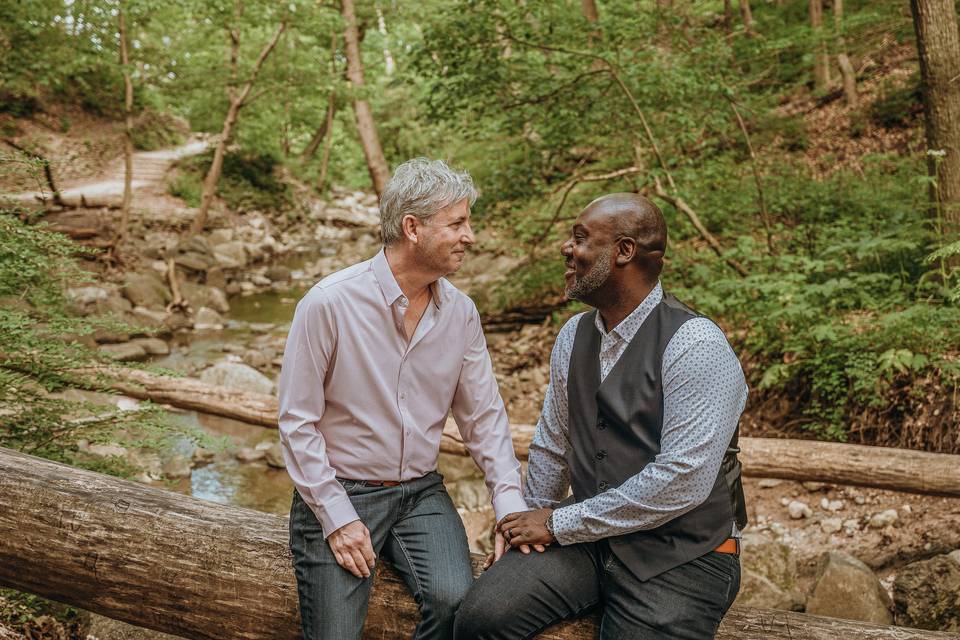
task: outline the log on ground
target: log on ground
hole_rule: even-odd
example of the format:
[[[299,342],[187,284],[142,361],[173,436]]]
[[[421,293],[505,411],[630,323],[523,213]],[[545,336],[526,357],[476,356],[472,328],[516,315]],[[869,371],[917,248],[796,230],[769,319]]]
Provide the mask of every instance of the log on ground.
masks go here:
[[[802,440],[742,437],[740,441],[743,472],[745,476],[824,482],[945,496],[960,496],[960,456],[901,449]],[[114,389],[130,396],[273,428],[277,427],[278,402],[270,395],[238,391],[206,384],[195,379],[166,377],[139,370],[101,370],[109,378]],[[521,459],[527,458],[534,431],[533,425],[512,424],[511,428],[516,452]],[[446,425],[440,447],[441,452],[457,455],[468,455],[452,419]]]
[[[0,584],[76,606],[125,622],[189,638],[291,640],[299,636],[296,590],[285,518],[232,506],[211,503],[52,462],[0,448]],[[946,640],[948,634],[859,623],[781,611],[734,608],[723,622],[718,637],[722,640],[837,640]],[[416,605],[399,578],[382,562],[377,571],[364,637],[386,640],[409,638],[419,616]],[[596,637],[595,619],[588,618],[556,625],[539,636],[546,640],[583,640]]]

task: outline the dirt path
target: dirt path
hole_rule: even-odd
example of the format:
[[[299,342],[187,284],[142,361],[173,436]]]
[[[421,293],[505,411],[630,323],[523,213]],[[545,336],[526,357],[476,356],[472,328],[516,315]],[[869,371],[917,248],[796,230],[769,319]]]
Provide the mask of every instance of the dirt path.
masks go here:
[[[164,180],[173,163],[180,159],[200,154],[209,146],[209,140],[193,139],[183,145],[166,149],[136,152],[133,157],[133,174],[132,185],[134,192],[133,207],[140,207],[144,206],[143,197],[165,191]],[[66,205],[76,207],[116,207],[122,204],[124,185],[124,161],[122,156],[110,163],[106,172],[101,177],[60,185],[62,200]],[[50,194],[33,191],[29,191],[6,196],[16,201],[33,203],[50,198]]]

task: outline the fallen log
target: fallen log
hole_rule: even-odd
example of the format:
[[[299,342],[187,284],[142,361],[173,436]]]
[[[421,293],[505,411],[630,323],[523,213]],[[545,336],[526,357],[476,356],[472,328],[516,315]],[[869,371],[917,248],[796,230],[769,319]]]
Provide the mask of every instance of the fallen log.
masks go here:
[[[195,639],[291,640],[298,637],[299,626],[296,587],[290,564],[286,518],[227,505],[215,504],[56,463],[0,448],[0,585],[29,592],[144,627]],[[945,640],[950,634],[874,625],[787,612],[734,607],[723,622],[717,637],[723,640]],[[386,640],[409,638],[418,618],[417,606],[393,571],[382,562],[377,571],[364,637]],[[584,640],[596,636],[595,619],[589,618],[558,624],[537,637],[547,640]],[[481,558],[474,557],[475,570]]]
[[[803,440],[742,437],[740,441],[743,474],[750,477],[764,477],[860,486],[925,494],[960,497],[960,456],[901,449]],[[236,391],[206,384],[194,379],[166,377],[139,370],[101,370],[112,378],[111,388],[133,397],[231,418],[276,429],[278,406],[276,398],[270,395]],[[441,452],[457,455],[468,455],[455,424],[448,420],[440,446]],[[511,428],[517,456],[526,460],[535,428],[531,425],[513,424]]]

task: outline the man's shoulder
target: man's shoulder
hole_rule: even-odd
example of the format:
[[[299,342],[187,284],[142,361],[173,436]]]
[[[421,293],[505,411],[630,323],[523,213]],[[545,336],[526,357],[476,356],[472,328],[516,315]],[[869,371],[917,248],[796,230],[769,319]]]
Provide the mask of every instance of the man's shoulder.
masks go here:
[[[440,295],[442,305],[451,305],[451,308],[458,312],[469,314],[479,313],[475,303],[472,298],[444,277],[440,277],[436,282],[436,286]]]
[[[340,300],[355,298],[356,292],[367,288],[364,279],[370,272],[370,259],[347,267],[326,276],[309,289],[300,302],[301,307],[322,308],[335,304]]]
[[[710,342],[728,346],[729,343],[722,329],[712,320],[704,316],[697,315],[684,322],[678,329],[671,340],[671,343],[676,342],[677,346],[688,345],[703,342]]]

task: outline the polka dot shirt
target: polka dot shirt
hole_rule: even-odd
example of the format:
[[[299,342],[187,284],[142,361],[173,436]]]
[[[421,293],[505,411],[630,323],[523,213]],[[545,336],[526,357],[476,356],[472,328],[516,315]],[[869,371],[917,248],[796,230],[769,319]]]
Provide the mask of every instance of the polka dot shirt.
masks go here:
[[[707,318],[693,318],[682,325],[667,344],[662,361],[663,401],[663,422],[660,453],[644,469],[620,485],[577,504],[557,508],[553,515],[554,534],[561,545],[580,543],[657,527],[703,503],[711,492],[725,452],[735,430],[747,399],[747,388],[741,366],[720,328]],[[569,446],[567,376],[577,326],[585,313],[571,318],[559,333],[552,352],[550,381],[530,451],[524,494],[529,508],[555,507],[569,495],[570,477],[565,458]],[[598,313],[595,322],[601,335],[600,356],[601,381],[607,376],[651,311],[662,301],[663,293],[659,283],[631,314],[608,332]]]

